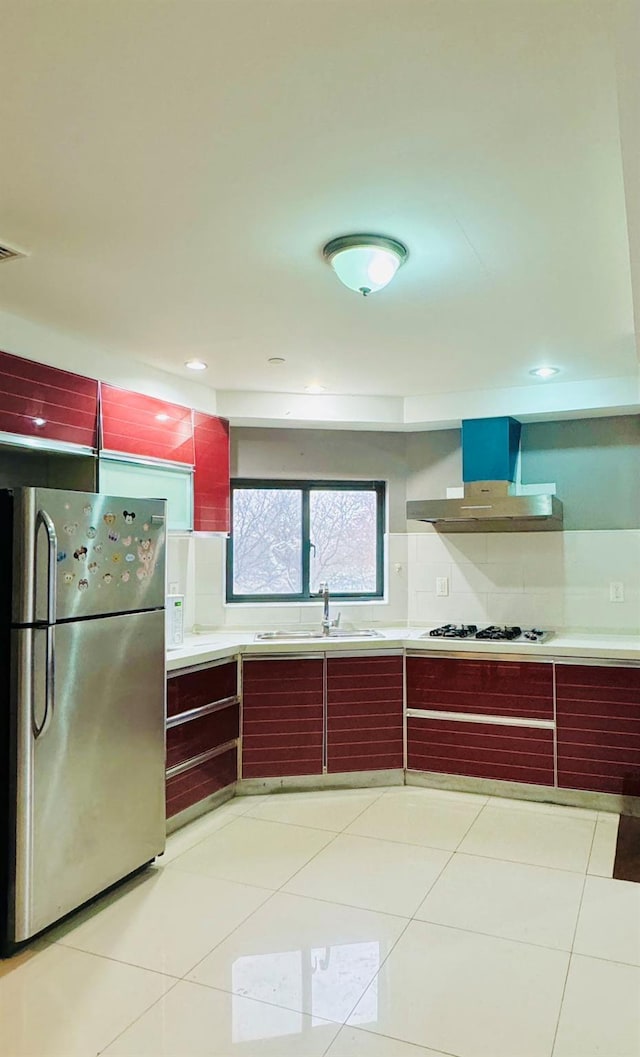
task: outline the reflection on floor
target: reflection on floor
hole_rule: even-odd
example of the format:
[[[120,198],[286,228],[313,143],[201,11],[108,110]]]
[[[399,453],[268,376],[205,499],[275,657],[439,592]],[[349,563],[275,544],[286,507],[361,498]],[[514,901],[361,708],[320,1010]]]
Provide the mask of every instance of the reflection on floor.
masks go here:
[[[636,1057],[640,1054],[640,885],[611,879],[619,818],[603,813],[416,788],[241,797],[172,836],[164,860],[0,966],[0,1054],[9,1057],[261,1057]]]

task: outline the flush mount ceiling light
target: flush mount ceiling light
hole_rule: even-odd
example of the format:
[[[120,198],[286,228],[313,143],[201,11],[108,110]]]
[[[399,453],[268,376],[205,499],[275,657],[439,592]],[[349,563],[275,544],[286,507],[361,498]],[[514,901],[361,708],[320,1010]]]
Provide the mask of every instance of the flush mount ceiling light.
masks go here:
[[[207,364],[203,361],[199,359],[191,359],[185,362],[185,366],[190,369],[196,371],[201,371],[207,369]]]
[[[36,427],[41,427],[45,425],[46,424],[46,420],[44,418],[40,417],[36,417],[32,419],[33,423]]]
[[[546,366],[543,366],[536,368],[529,371],[530,375],[543,379],[548,379],[560,373],[560,369],[556,367]]]
[[[267,362],[272,365],[277,366],[283,365],[286,362],[284,357],[277,356],[269,357]]]
[[[166,413],[158,413],[155,417],[157,421],[161,422],[165,422],[169,420],[170,416]]]
[[[398,241],[384,236],[367,234],[355,234],[337,237],[323,247],[323,257],[330,263],[341,282],[350,289],[365,296],[384,288],[393,278],[397,270],[408,259],[408,248]]]
[[[327,391],[325,386],[318,384],[313,383],[305,386],[305,392],[312,394],[319,394]]]

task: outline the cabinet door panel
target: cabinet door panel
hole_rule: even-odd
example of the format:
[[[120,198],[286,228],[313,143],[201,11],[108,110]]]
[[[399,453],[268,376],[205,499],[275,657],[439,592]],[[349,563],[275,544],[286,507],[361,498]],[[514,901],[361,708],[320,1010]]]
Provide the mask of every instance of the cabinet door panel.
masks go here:
[[[323,681],[324,660],[314,658],[283,660],[246,660],[243,665],[243,703],[242,778],[291,776],[322,773],[323,741]]]
[[[441,711],[464,712],[476,714],[535,719],[553,719],[553,664],[541,662],[495,661],[483,658],[476,660],[435,657],[407,657],[407,691],[408,707]]]
[[[556,665],[558,780],[561,787],[598,791],[635,796],[640,795],[640,668],[569,665]]]
[[[100,396],[102,429],[102,446],[105,450],[192,465],[194,464],[192,409],[102,383]]]
[[[230,528],[230,466],[229,425],[226,420],[195,411],[194,416],[194,439],[195,461],[194,494],[194,527],[197,531],[228,532]]]
[[[18,357],[0,351],[0,431],[96,448],[97,443],[98,381]],[[43,420],[41,425],[36,425],[36,420]]]
[[[328,773],[403,768],[403,658],[399,657],[327,658],[327,767]]]
[[[471,723],[409,717],[408,722],[408,769],[547,785],[554,785],[553,730],[481,723]]]

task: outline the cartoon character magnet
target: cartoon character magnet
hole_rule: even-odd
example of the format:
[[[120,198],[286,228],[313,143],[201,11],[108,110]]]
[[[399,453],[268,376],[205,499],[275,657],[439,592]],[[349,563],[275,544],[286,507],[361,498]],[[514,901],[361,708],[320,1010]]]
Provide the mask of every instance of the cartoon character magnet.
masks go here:
[[[87,530],[87,538],[90,539],[94,539],[96,536],[96,529],[94,526],[90,526]]]
[[[127,553],[125,557],[125,561],[127,562],[131,562],[135,561],[135,555],[132,553]]]
[[[92,509],[91,505],[86,504],[83,508],[83,514],[87,517],[91,515],[92,511]]]
[[[88,568],[89,573],[93,574],[97,573],[99,567],[97,562],[93,561],[94,562],[89,563]]]
[[[67,553],[62,550],[57,553],[57,562],[59,563],[67,559]]]
[[[132,524],[136,517],[136,515],[134,512],[125,511],[123,511],[123,516],[125,523]]]
[[[102,579],[105,584],[109,584],[112,582],[113,578],[112,573],[108,572],[103,575]]]
[[[71,572],[65,572],[63,576],[64,583],[67,585],[71,585],[75,578],[75,574]]]
[[[121,542],[123,546],[127,548],[131,546],[132,541],[132,537],[130,535],[123,538],[122,538]]]
[[[116,518],[116,514],[109,512],[103,516],[103,520],[106,525],[110,526],[115,524]]]
[[[129,582],[130,578],[130,574],[128,571],[124,571],[121,575],[120,580],[124,583],[125,583]]]
[[[112,555],[112,559],[113,563],[120,563],[122,559],[122,556],[120,552],[117,552]]]
[[[63,528],[64,532],[71,536],[75,534],[78,528],[78,522],[70,522],[64,524]]]
[[[118,541],[120,537],[118,532],[112,530],[108,533],[108,537],[109,541],[114,543]]]
[[[83,546],[74,551],[74,558],[77,560],[82,561],[86,560],[87,554],[88,552],[86,547]]]
[[[87,589],[89,585],[89,583],[87,579],[84,578],[79,580],[78,587],[79,591],[83,591]]]
[[[144,566],[139,566],[136,572],[137,577],[139,581],[146,579],[148,575],[147,570]]]

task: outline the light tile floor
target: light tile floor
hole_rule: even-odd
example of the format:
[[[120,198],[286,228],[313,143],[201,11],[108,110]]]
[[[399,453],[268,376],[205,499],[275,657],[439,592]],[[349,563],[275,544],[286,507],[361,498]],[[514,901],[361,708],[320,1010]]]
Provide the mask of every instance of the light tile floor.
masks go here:
[[[277,795],[237,799],[172,836],[160,863],[47,934],[13,959],[0,963],[0,1057],[375,1057],[640,1057],[640,885],[611,880],[618,818],[602,813],[418,788]]]

